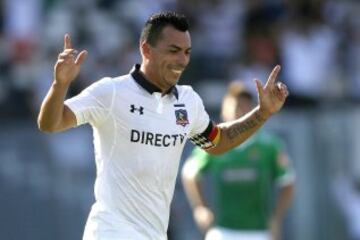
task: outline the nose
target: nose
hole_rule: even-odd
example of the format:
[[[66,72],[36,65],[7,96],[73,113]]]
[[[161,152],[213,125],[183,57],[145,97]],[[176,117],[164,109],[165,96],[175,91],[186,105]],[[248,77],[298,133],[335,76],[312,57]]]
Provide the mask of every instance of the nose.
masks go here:
[[[179,53],[178,60],[178,64],[182,66],[184,69],[188,64],[190,59],[190,55],[186,53],[181,53],[180,55]]]

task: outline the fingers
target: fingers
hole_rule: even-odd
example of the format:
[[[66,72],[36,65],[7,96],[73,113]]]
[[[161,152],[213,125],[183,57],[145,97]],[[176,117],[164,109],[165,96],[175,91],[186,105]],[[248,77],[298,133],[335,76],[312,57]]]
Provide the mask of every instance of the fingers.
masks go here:
[[[257,89],[258,94],[261,96],[263,95],[263,87],[261,81],[257,79],[253,80],[255,81]]]
[[[77,50],[73,49],[67,49],[65,50],[58,55],[58,61],[65,62],[74,62],[77,54],[78,52]]]
[[[86,58],[88,53],[86,50],[82,50],[84,51],[81,51],[79,55],[77,57],[75,61],[75,64],[79,66],[82,65]]]
[[[74,57],[77,55],[78,51],[74,49],[67,49],[65,50],[58,55],[59,58],[63,58]]]
[[[278,74],[279,73],[281,68],[280,65],[279,65],[275,66],[275,67],[270,74],[268,79],[265,85],[265,88],[268,88],[268,86],[274,86],[275,83],[277,78]]]
[[[288,90],[285,84],[281,83],[282,82],[278,82],[274,85],[276,85],[274,89],[272,90],[272,94],[278,98],[281,102],[284,102],[288,96],[289,94]]]
[[[287,86],[281,82],[277,82],[276,85],[277,91],[277,95],[279,95],[282,97],[280,98],[284,98],[288,97],[289,93]]]
[[[78,55],[78,51],[72,48],[71,39],[69,34],[65,34],[64,39],[64,48],[63,52],[60,53],[58,57],[58,62],[61,63],[65,62],[68,63],[72,62],[79,66],[85,61],[87,55],[87,51],[83,50]]]
[[[88,52],[85,50],[81,51],[78,55],[78,51],[74,49],[66,49],[58,55],[58,62],[60,63],[64,62],[69,63],[74,63],[79,66],[84,62],[87,56]]]
[[[69,49],[71,49],[72,48],[71,39],[69,34],[65,34],[64,39],[64,50]]]

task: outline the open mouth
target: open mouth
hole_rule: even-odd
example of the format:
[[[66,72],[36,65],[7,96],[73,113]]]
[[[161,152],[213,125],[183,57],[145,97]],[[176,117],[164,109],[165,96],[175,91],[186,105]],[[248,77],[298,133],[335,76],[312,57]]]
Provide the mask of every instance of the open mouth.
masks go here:
[[[181,74],[182,72],[182,70],[180,70],[172,69],[171,71],[176,74]]]

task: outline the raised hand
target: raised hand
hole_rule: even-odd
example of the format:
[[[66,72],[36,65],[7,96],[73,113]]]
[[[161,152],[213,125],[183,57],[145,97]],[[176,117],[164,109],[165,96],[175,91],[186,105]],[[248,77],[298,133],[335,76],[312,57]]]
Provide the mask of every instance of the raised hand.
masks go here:
[[[277,76],[280,70],[280,66],[278,64],[272,71],[264,87],[259,79],[255,79],[258,93],[258,98],[260,109],[260,111],[269,116],[277,112],[281,109],[284,104],[286,99],[289,94],[288,90],[285,84],[276,81]]]
[[[85,59],[87,55],[87,51],[83,50],[79,54],[78,51],[72,48],[71,40],[69,34],[65,34],[64,39],[64,50],[58,56],[57,62],[54,67],[54,82],[65,85],[69,85],[76,77],[79,74],[80,68]]]

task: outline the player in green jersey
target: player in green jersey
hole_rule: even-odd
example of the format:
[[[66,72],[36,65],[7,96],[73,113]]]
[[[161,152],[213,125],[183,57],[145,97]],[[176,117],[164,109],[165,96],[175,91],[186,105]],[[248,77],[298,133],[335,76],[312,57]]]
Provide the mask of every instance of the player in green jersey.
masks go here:
[[[207,234],[205,240],[270,240],[279,240],[281,236],[281,226],[284,215],[292,199],[295,176],[289,165],[288,157],[284,150],[282,142],[278,138],[261,130],[237,148],[219,156],[210,155],[196,147],[186,162],[182,171],[182,178],[186,193],[193,209],[194,218],[200,229]],[[252,95],[241,82],[236,81],[230,84],[228,91],[224,98],[222,108],[222,120],[230,121],[239,118],[253,108]],[[214,182],[215,202],[214,209],[209,208],[203,196],[200,181],[203,174],[208,172],[212,174]],[[280,188],[275,202],[273,202],[275,186]]]

